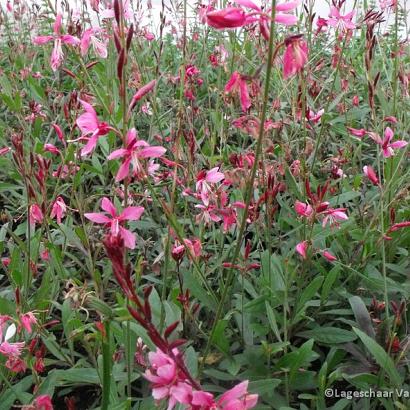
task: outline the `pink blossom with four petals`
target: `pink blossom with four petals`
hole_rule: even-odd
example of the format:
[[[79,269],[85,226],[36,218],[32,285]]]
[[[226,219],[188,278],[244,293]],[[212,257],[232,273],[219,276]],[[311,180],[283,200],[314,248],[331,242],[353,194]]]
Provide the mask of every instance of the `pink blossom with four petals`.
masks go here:
[[[109,216],[103,213],[85,213],[84,216],[88,219],[95,223],[110,226],[110,234],[114,237],[118,237],[122,238],[124,242],[124,246],[130,249],[135,249],[136,235],[120,225],[125,221],[139,220],[145,208],[139,206],[137,207],[133,206],[125,208],[119,215],[114,205],[108,198],[104,197],[101,203],[101,207]]]
[[[95,35],[103,31],[99,28],[93,27],[84,31],[80,43],[80,47],[81,55],[84,56],[86,55],[88,51],[90,46],[92,46],[95,54],[101,58],[107,58],[108,53],[107,52],[107,40],[101,40]]]
[[[122,158],[123,160],[117,173],[116,178],[117,182],[121,181],[129,175],[130,164],[133,169],[133,175],[137,177],[144,173],[144,168],[140,161],[150,158],[160,158],[165,154],[166,150],[164,147],[158,146],[150,146],[146,141],[137,139],[137,132],[135,128],[128,131],[126,139],[127,144],[126,148],[121,148],[112,152],[107,158],[110,160]]]
[[[209,200],[212,190],[212,185],[221,182],[225,177],[223,173],[219,171],[219,167],[215,167],[208,171],[204,171],[199,172],[197,176],[196,186],[196,190],[200,195],[202,201],[206,208],[209,204]]]
[[[285,44],[286,48],[283,59],[283,74],[285,79],[290,77],[301,71],[306,64],[308,60],[308,48],[306,43],[303,39],[301,35],[296,35],[290,37],[285,40]]]
[[[251,106],[251,100],[249,94],[248,86],[246,81],[240,73],[236,71],[234,71],[225,86],[224,91],[228,94],[234,92],[238,92],[239,94],[241,106],[243,112],[247,112]]]
[[[386,158],[388,158],[395,155],[395,149],[399,149],[403,148],[407,146],[408,142],[403,140],[398,140],[391,142],[393,138],[394,134],[393,130],[389,127],[386,127],[383,140],[381,139],[379,135],[373,132],[369,132],[368,134],[377,144],[381,146],[383,155]]]
[[[43,45],[49,42],[54,40],[54,47],[51,55],[50,62],[51,67],[53,71],[56,71],[60,66],[64,58],[64,54],[62,50],[62,44],[68,44],[74,46],[80,45],[80,40],[73,36],[66,34],[61,34],[62,20],[62,14],[57,14],[55,22],[53,28],[54,34],[45,36],[38,36],[34,38],[33,43],[37,45]]]
[[[85,147],[82,148],[81,152],[81,156],[85,156],[91,153],[95,148],[97,144],[98,139],[102,136],[106,135],[112,128],[105,122],[99,122],[96,112],[92,106],[92,105],[82,100],[80,100],[81,103],[86,112],[78,117],[76,123],[81,131],[82,135],[78,140],[82,140],[84,139],[88,141]]]
[[[352,18],[354,17],[355,13],[356,12],[352,11],[343,16],[340,12],[336,7],[332,6],[330,11],[329,18],[327,21],[328,25],[329,25],[342,31],[345,31],[349,29],[354,29],[356,28],[356,24],[352,22]]]
[[[58,224],[61,224],[62,218],[64,218],[65,214],[67,210],[67,207],[63,199],[60,195],[53,204],[52,207],[50,215],[51,219],[56,218]]]
[[[307,255],[308,243],[307,241],[303,241],[303,242],[298,243],[295,248],[297,253],[304,259],[306,259]]]

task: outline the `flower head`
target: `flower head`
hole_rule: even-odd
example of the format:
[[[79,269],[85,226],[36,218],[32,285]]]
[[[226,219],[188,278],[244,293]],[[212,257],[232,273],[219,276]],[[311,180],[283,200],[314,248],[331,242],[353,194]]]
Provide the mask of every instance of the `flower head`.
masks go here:
[[[53,204],[52,209],[50,215],[51,219],[56,218],[58,224],[62,224],[61,223],[62,218],[64,218],[67,208],[63,198],[59,196]]]
[[[117,173],[116,178],[117,182],[121,181],[129,175],[130,164],[133,169],[133,175],[137,177],[144,173],[144,168],[141,161],[150,158],[160,158],[165,154],[166,150],[164,147],[158,146],[150,146],[146,141],[137,139],[137,130],[134,128],[127,133],[127,144],[126,148],[121,148],[112,152],[108,157],[109,160],[123,158],[122,163]]]
[[[283,61],[284,61],[283,72],[285,79],[290,77],[301,71],[306,64],[308,60],[308,48],[306,43],[303,39],[301,35],[297,35],[289,37],[285,40],[286,48]]]
[[[80,44],[80,40],[73,36],[66,34],[61,34],[62,20],[62,15],[58,14],[54,23],[53,28],[54,34],[45,36],[38,36],[34,38],[33,43],[36,45],[43,45],[49,42],[54,40],[54,47],[51,55],[50,62],[51,67],[53,71],[56,71],[60,66],[64,58],[64,54],[62,50],[62,44],[66,44],[76,46]]]
[[[88,103],[82,100],[80,100],[81,103],[86,112],[78,117],[76,123],[81,131],[82,135],[80,139],[85,139],[88,141],[85,147],[83,147],[81,151],[81,155],[84,156],[90,154],[95,148],[97,144],[99,137],[105,135],[112,129],[107,123],[99,121],[96,112],[92,106]]]
[[[119,215],[114,205],[108,198],[104,197],[101,203],[101,207],[108,215],[101,213],[85,213],[84,216],[95,223],[110,226],[110,236],[115,237],[120,237],[124,242],[124,246],[130,249],[135,249],[136,235],[120,225],[125,221],[138,220],[144,211],[144,207],[136,207],[134,206],[125,208]]]
[[[373,132],[367,134],[379,145],[381,146],[383,155],[386,158],[388,158],[395,155],[395,149],[399,149],[403,148],[407,146],[408,142],[403,140],[398,140],[391,142],[393,138],[394,134],[393,130],[389,127],[386,127],[383,140],[381,139],[379,135]]]

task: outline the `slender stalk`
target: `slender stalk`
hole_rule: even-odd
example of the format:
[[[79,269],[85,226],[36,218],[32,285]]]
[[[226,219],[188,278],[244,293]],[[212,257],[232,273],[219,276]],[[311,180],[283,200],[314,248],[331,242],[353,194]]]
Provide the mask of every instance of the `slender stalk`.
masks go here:
[[[204,353],[204,359],[200,367],[200,373],[209,353],[210,349],[215,333],[217,325],[222,316],[224,305],[228,295],[235,273],[234,265],[235,265],[239,255],[245,231],[251,199],[253,195],[253,188],[262,148],[263,142],[264,130],[268,101],[271,73],[275,54],[278,52],[278,47],[274,50],[273,38],[274,34],[274,21],[276,0],[272,0],[271,7],[271,15],[270,36],[265,83],[261,116],[254,163],[252,167],[251,174],[246,186],[245,201],[245,207],[238,235],[237,242],[232,261],[232,265],[228,273],[227,277],[221,298],[219,302],[212,328],[210,334]]]
[[[101,410],[108,410],[109,408],[110,395],[111,373],[111,366],[112,358],[111,360],[110,337],[110,322],[111,321],[107,320],[104,325],[105,333],[103,336],[102,348],[103,360],[103,374],[102,395],[102,399]]]

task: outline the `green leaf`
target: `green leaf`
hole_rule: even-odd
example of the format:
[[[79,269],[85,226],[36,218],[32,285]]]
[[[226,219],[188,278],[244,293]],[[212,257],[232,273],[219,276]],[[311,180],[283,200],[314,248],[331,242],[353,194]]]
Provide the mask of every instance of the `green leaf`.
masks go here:
[[[370,352],[377,363],[387,374],[394,385],[399,386],[402,382],[401,378],[395,366],[395,364],[391,358],[383,348],[374,340],[365,333],[358,329],[353,326],[353,330],[359,337],[368,351]]]
[[[298,312],[303,309],[306,303],[311,300],[318,291],[321,286],[324,279],[324,277],[322,276],[317,276],[305,289],[302,293],[297,304],[296,311],[297,312]]]
[[[313,338],[317,342],[328,344],[335,344],[351,342],[357,338],[351,331],[335,327],[321,327],[319,326],[315,328],[316,329],[300,332],[296,335],[303,337],[309,338]]]
[[[367,335],[373,339],[375,339],[375,333],[370,315],[364,303],[361,298],[357,296],[354,296],[348,299],[351,306],[356,320],[361,330],[365,332]]]
[[[322,287],[321,296],[322,303],[327,300],[331,290],[333,286],[339,275],[340,270],[340,266],[336,264],[326,276],[325,280]]]
[[[269,323],[271,328],[275,335],[278,340],[278,341],[282,342],[282,340],[279,329],[277,324],[276,317],[274,311],[268,302],[266,301],[265,303],[266,311]]]
[[[265,379],[261,380],[253,381],[249,382],[248,389],[250,393],[255,393],[261,395],[263,395],[267,393],[271,393],[276,387],[280,385],[282,381],[279,379]]]

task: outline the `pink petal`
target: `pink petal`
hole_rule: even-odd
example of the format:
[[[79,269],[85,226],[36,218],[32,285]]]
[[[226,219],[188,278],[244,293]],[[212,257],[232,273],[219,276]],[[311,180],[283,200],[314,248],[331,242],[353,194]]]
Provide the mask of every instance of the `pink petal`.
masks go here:
[[[221,172],[219,172],[219,167],[215,167],[208,171],[206,175],[206,181],[210,183],[217,183],[223,180],[224,178],[224,174]]]
[[[167,387],[156,387],[152,389],[152,395],[155,400],[159,400],[163,399],[168,396],[169,390]]]
[[[112,220],[105,215],[101,213],[85,213],[84,215],[85,217],[93,222],[100,224],[104,224],[112,222],[110,221]]]
[[[395,149],[397,149],[404,148],[406,145],[407,147],[408,142],[403,140],[397,140],[390,144],[390,148],[391,147]]]
[[[97,132],[90,137],[85,147],[82,148],[81,152],[81,156],[85,156],[92,152],[95,148],[96,147],[99,136]]]
[[[115,177],[116,182],[120,182],[121,181],[129,175],[129,168],[131,160],[132,159],[126,159],[126,160],[122,162],[117,173],[116,178]]]
[[[108,54],[107,48],[107,44],[105,42],[101,41],[94,37],[91,38],[91,39],[94,51],[100,58],[107,58]]]
[[[237,84],[240,79],[240,75],[238,72],[234,71],[231,76],[226,85],[224,91],[227,93],[231,92],[233,89]]]
[[[53,30],[56,35],[59,35],[60,33],[61,28],[62,24],[62,14],[60,13],[58,14],[57,15],[53,26]]]
[[[69,35],[62,35],[60,38],[63,43],[73,45],[71,46],[76,46],[80,44],[80,40],[77,38],[73,36]]]
[[[385,148],[383,148],[383,156],[386,158],[391,158],[389,157],[394,156],[394,152],[393,148],[392,148],[389,146]]]
[[[245,24],[246,18],[246,13],[240,8],[228,7],[221,10],[217,10],[208,12],[206,16],[208,25],[217,29],[232,28],[236,28],[241,27]]]
[[[106,197],[104,197],[101,202],[101,207],[104,211],[108,213],[113,217],[117,216],[116,215],[116,209],[113,203]]]
[[[127,149],[121,148],[119,149],[114,151],[106,158],[109,160],[117,159],[122,157],[126,155],[128,151]]]
[[[139,157],[144,158],[157,158],[163,156],[167,150],[163,147],[159,146],[151,146],[141,150],[138,154]]]
[[[93,133],[98,127],[98,121],[96,116],[95,113],[86,112],[79,116],[76,122],[81,131],[83,136]]]
[[[394,135],[394,133],[390,127],[386,127],[384,134],[384,138],[383,141],[384,145],[386,143],[388,144],[393,137]]]
[[[50,36],[38,36],[33,39],[33,43],[36,45],[43,45],[49,42],[54,39],[54,37],[49,35]]]
[[[295,248],[297,252],[301,255],[303,259],[306,259],[306,252],[308,247],[308,243],[307,241],[303,241],[303,242],[298,243]]]
[[[292,15],[278,13],[278,14],[275,15],[275,22],[286,25],[292,25],[296,24],[298,20],[296,16]]]
[[[135,244],[136,240],[135,234],[134,234],[128,230],[122,227],[120,227],[120,235],[124,241],[124,246],[132,250],[133,249],[135,248]]]
[[[88,29],[86,30],[85,30],[81,39],[80,46],[80,51],[82,56],[84,56],[86,55],[90,45],[91,41],[91,35],[93,30],[92,29]]]
[[[259,11],[261,10],[255,3],[250,0],[235,0],[235,3],[245,7],[250,8],[254,10]]]
[[[295,0],[297,1],[292,1],[284,3],[279,4],[275,6],[275,10],[278,12],[284,12],[293,10],[298,7],[301,2],[300,0]]]
[[[134,104],[137,102],[147,94],[154,89],[154,88],[156,84],[156,80],[154,79],[139,89],[135,95],[133,96],[132,100]]]
[[[296,67],[294,63],[292,46],[291,45],[286,48],[283,59],[283,75],[285,79],[286,79],[295,74],[296,72]]]
[[[248,380],[245,380],[224,393],[218,400],[218,404],[221,405],[225,402],[228,402],[241,397],[247,394],[248,382],[249,384]]]
[[[245,112],[251,107],[251,102],[246,81],[242,80],[241,79],[239,83],[240,89],[240,98],[242,110]]]
[[[328,251],[323,251],[322,255],[330,262],[332,262],[338,259],[332,254]]]
[[[120,220],[139,220],[144,211],[144,207],[128,207],[123,210],[123,211],[119,217]]]

